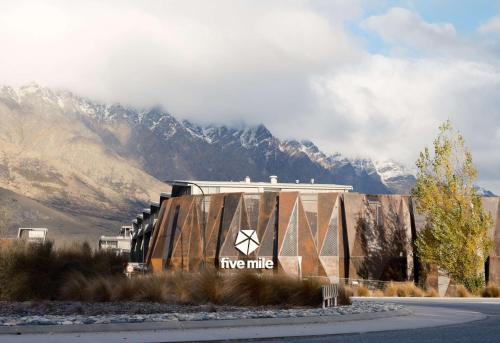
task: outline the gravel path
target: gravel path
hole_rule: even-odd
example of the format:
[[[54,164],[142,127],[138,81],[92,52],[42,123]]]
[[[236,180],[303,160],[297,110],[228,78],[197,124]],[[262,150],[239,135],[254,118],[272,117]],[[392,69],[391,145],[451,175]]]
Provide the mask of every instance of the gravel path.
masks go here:
[[[353,301],[352,305],[325,309],[317,308],[295,308],[285,309],[265,307],[257,308],[222,306],[207,305],[199,306],[192,306],[146,303],[99,303],[57,302],[35,303],[0,303],[0,325],[6,326],[25,325],[60,325],[83,324],[128,323],[136,322],[187,321],[241,319],[264,318],[284,318],[322,316],[339,316],[349,314],[394,311],[404,308],[405,306],[388,303]]]

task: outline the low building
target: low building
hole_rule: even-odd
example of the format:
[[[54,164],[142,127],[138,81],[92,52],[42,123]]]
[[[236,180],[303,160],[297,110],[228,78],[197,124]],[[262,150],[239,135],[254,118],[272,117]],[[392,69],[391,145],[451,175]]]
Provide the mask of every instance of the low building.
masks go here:
[[[112,251],[118,254],[130,254],[131,250],[132,226],[122,226],[120,230],[119,235],[115,236],[101,236],[99,240],[98,245],[99,249],[102,250]]]
[[[297,192],[305,195],[304,196],[323,193],[344,193],[352,191],[353,187],[349,185],[327,184],[316,184],[312,178],[309,183],[278,183],[278,176],[270,176],[270,182],[252,182],[250,178],[246,177],[244,181],[203,181],[177,180],[167,181],[172,187],[171,194],[161,194],[159,203],[152,203],[150,208],[145,208],[133,221],[133,228],[131,254],[131,262],[143,263],[149,259],[153,242],[156,242],[158,231],[154,231],[158,217],[161,216],[164,210],[162,206],[163,202],[170,199],[190,195],[203,195],[204,197],[201,207],[203,210],[207,210],[210,204],[210,195],[234,193],[247,193],[258,194],[282,192]]]
[[[434,269],[423,274],[419,262],[414,253],[414,242],[418,234],[425,226],[425,218],[417,214],[412,197],[405,195],[373,195],[348,192],[351,187],[345,186],[339,191],[324,191],[323,185],[315,185],[298,191],[291,188],[273,190],[267,184],[253,192],[242,191],[241,183],[235,183],[234,191],[221,193],[225,188],[213,190],[209,188],[220,183],[198,182],[198,186],[190,185],[190,181],[174,181],[171,198],[165,196],[151,218],[151,213],[143,213],[138,218],[134,232],[137,237],[136,253],[134,262],[147,264],[149,270],[160,272],[167,270],[180,270],[196,272],[207,265],[222,269],[255,268],[263,272],[284,273],[300,277],[317,278],[333,281],[358,279],[406,281],[423,282],[439,290],[440,295],[448,294],[452,280],[440,275]],[[495,245],[484,267],[486,281],[500,283],[500,197],[482,198],[484,209],[490,213],[494,221],[489,233]],[[150,232],[146,241],[145,232]],[[204,194],[197,190],[199,185]]]
[[[32,243],[44,243],[47,237],[48,229],[46,228],[19,228],[18,230],[18,234],[17,238],[23,240],[25,240]]]
[[[270,182],[252,182],[250,178],[246,177],[244,181],[202,181],[180,180],[167,181],[172,187],[172,197],[187,195],[193,195],[202,194],[206,195],[224,193],[252,193],[275,192],[289,192],[312,193],[343,192],[353,191],[353,187],[348,185],[328,184],[316,184],[312,178],[309,183],[300,183],[297,179],[296,183],[280,183],[277,176],[270,176]]]

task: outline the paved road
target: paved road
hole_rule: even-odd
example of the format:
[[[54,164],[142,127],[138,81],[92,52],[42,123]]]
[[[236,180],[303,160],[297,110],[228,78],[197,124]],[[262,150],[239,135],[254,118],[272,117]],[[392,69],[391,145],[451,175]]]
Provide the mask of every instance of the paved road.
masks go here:
[[[65,333],[50,334],[49,332],[42,334],[0,335],[0,343],[17,343],[22,342],[37,343],[44,342],[63,343],[70,342],[88,343],[105,342],[109,343],[128,342],[164,342],[220,340],[227,342],[245,342],[244,338],[249,342],[398,342],[500,342],[500,300],[441,300],[420,298],[412,301],[396,299],[384,300],[405,304],[413,313],[409,315],[363,320],[350,320],[338,322],[284,324],[274,325],[258,325],[254,323],[250,326],[233,325],[229,327],[213,327],[199,328],[167,330],[129,331]],[[289,336],[281,339],[266,339],[263,337],[281,337]],[[400,328],[404,330],[393,331]]]
[[[430,307],[438,310],[444,308],[480,312],[488,316],[486,319],[463,324],[440,327],[435,327],[405,330],[376,332],[368,333],[354,333],[342,335],[330,335],[311,337],[278,339],[256,340],[252,340],[252,342],[264,342],[268,343],[277,342],[309,342],[313,343],[334,342],[352,343],[379,342],[387,343],[446,342],[461,342],[468,343],[477,342],[486,343],[493,342],[497,343],[500,342],[500,302],[472,302],[463,303],[456,301],[421,300],[417,303],[414,301],[396,300],[393,299],[385,301],[397,302],[406,305],[414,311],[418,311],[425,306],[426,310]],[[245,342],[243,339],[238,342]]]

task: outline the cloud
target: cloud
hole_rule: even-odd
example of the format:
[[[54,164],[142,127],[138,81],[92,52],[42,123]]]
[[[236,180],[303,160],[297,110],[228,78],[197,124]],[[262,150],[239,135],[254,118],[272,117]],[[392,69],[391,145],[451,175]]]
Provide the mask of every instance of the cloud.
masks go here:
[[[143,106],[160,103],[177,115],[203,120],[245,120],[257,123],[272,115],[281,117],[306,111],[310,95],[307,79],[313,74],[321,74],[331,66],[352,60],[360,52],[356,44],[342,28],[342,21],[348,19],[338,14],[355,15],[358,2],[339,1],[336,6],[324,4],[338,15],[332,20],[315,11],[307,1],[290,2],[216,1],[153,1],[143,5],[136,2],[53,2],[26,2],[4,5],[0,14],[0,43],[5,54],[0,54],[0,74],[3,82],[19,84],[34,80],[50,86],[70,88],[79,93],[109,101],[127,101],[133,105]]]
[[[362,18],[370,6],[379,6],[386,2],[348,1],[239,1],[225,0],[203,1],[57,1],[20,1],[0,2],[0,84],[19,85],[34,81],[50,87],[69,89],[85,96],[108,102],[120,102],[139,107],[161,104],[176,116],[200,122],[231,123],[244,121],[251,124],[263,123],[282,138],[309,138],[328,152],[340,151],[346,155],[396,159],[412,165],[418,152],[432,140],[440,123],[449,117],[462,130],[479,166],[483,185],[500,193],[500,184],[497,172],[500,168],[496,150],[500,142],[500,85],[499,46],[488,36],[496,30],[498,17],[478,28],[478,32],[468,37],[459,34],[452,23],[430,23],[413,11],[402,8],[389,8],[384,14]],[[385,55],[370,53],[353,27],[380,37],[387,48]]]
[[[492,17],[489,21],[482,25],[478,28],[478,31],[482,33],[492,33],[499,34],[500,32],[500,16]]]
[[[415,13],[407,9],[398,7],[393,7],[386,13],[382,15],[369,17],[362,22],[362,27],[372,30],[379,34],[386,42],[400,46],[405,46],[417,49],[434,51],[448,48],[456,43],[457,39],[455,27],[450,23],[427,23]]]
[[[394,7],[382,15],[372,16],[364,20],[360,25],[365,29],[375,31],[386,42],[394,46],[401,51],[402,50],[420,55],[430,53],[435,54],[444,54],[448,55],[454,53],[457,48],[463,48],[453,24],[449,23],[428,23],[415,13],[405,8]]]
[[[472,147],[477,164],[485,171],[491,171],[487,177],[495,178],[493,171],[500,169],[500,160],[494,157],[500,141],[498,133],[500,125],[498,112],[500,88],[500,69],[484,64],[458,60],[409,60],[372,54],[361,63],[328,76],[317,78],[313,84],[322,107],[321,111],[332,114],[332,137],[338,135],[343,139],[335,140],[323,140],[322,145],[333,147],[350,155],[363,154],[380,158],[395,158],[411,166],[416,159],[418,152],[431,143],[437,132],[437,127],[449,118],[464,135],[468,145]]]

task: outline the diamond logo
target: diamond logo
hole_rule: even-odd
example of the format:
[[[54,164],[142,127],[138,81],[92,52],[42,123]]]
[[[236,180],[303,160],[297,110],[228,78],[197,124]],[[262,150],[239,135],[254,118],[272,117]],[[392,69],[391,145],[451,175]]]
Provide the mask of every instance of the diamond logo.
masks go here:
[[[258,248],[260,244],[255,230],[240,230],[237,235],[235,244],[235,248],[241,252],[246,255],[250,254]]]

